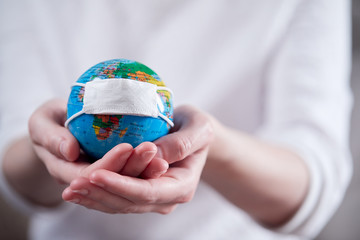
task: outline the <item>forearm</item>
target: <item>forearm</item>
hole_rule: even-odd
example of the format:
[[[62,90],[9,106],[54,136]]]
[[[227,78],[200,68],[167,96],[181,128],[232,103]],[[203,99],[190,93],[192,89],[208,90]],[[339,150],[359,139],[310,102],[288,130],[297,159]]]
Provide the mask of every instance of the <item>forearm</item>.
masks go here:
[[[3,161],[3,168],[4,174],[11,187],[20,194],[23,198],[32,203],[48,207],[52,207],[58,205],[62,201],[61,196],[61,192],[65,188],[50,176],[46,168],[34,152],[30,139],[27,137],[23,137],[12,144],[5,153]]]
[[[247,212],[257,220],[266,225],[272,227],[279,226],[291,217],[301,205],[307,193],[309,182],[309,175],[306,167],[301,158],[291,151],[275,145],[271,145],[255,138],[232,129],[229,129],[214,121],[214,126],[215,140],[211,146],[206,165],[203,174],[203,178],[211,185],[233,203]]]

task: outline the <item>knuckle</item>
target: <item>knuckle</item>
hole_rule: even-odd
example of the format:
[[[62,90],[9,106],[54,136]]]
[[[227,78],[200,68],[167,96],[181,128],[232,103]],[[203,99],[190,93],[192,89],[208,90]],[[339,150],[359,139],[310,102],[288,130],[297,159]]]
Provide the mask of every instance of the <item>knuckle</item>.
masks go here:
[[[149,195],[145,195],[143,201],[144,204],[151,204],[155,202],[156,200],[156,198],[151,194],[147,194]]]
[[[50,133],[44,144],[45,148],[49,150],[52,153],[58,155],[56,156],[61,156],[60,151],[60,143],[62,140],[62,138],[58,136],[54,135]]]
[[[188,155],[191,150],[192,145],[192,141],[188,137],[184,136],[181,137],[179,136],[176,141],[177,150],[176,155],[177,155],[177,159],[183,159]]]
[[[159,191],[158,193],[157,188],[154,187],[151,182],[147,182],[149,183],[149,187],[144,189],[141,196],[141,200],[139,200],[139,203],[143,204],[148,205],[158,202]]]
[[[157,200],[156,194],[152,191],[148,190],[150,191],[143,192],[145,193],[143,194],[141,203],[144,204],[152,204],[156,202]]]

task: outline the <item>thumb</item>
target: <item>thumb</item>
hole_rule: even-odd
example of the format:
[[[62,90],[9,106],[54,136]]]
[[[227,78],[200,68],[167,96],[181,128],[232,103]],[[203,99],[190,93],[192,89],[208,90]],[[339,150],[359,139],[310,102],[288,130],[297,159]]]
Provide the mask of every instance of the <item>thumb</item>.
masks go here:
[[[58,100],[52,100],[39,107],[31,116],[28,123],[29,133],[32,140],[35,145],[39,145],[44,147],[51,153],[57,157],[63,159],[70,161],[75,161],[79,157],[80,149],[79,144],[75,138],[68,129],[63,126],[66,116],[66,101],[56,99]]]
[[[158,148],[158,152],[156,156],[165,159],[170,164],[184,159],[190,155],[202,149],[208,145],[212,139],[213,135],[213,127],[209,116],[197,109],[189,106],[182,106],[174,110],[174,122],[176,131],[158,139],[155,142]]]

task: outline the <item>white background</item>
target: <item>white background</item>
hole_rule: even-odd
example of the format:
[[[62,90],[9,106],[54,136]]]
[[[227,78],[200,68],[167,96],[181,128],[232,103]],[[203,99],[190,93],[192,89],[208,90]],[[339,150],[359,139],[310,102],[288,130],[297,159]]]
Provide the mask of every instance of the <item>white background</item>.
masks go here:
[[[318,237],[317,240],[336,240],[340,239],[345,240],[355,240],[360,239],[360,169],[360,0],[353,0],[353,59],[352,82],[355,103],[353,112],[351,136],[351,146],[354,162],[354,173],[352,181],[343,203],[333,218]],[[0,195],[0,239],[10,239],[14,240],[21,239],[26,239],[26,233],[27,219],[13,209],[12,209],[3,202]]]

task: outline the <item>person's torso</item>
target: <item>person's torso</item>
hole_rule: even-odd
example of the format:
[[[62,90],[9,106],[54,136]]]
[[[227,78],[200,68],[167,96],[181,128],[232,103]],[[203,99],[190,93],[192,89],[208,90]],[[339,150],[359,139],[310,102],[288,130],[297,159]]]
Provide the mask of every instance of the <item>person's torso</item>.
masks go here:
[[[52,79],[52,87],[57,96],[66,98],[70,92],[70,86],[84,71],[101,61],[117,58],[125,58],[138,61],[148,66],[158,73],[174,94],[175,107],[184,104],[191,104],[212,114],[225,124],[242,131],[255,132],[262,122],[262,104],[265,84],[263,78],[274,47],[279,43],[298,1],[176,1],[137,1],[126,1],[40,1],[33,5],[34,22],[37,26],[38,37],[43,50],[43,57],[49,61],[44,65],[44,69]],[[189,203],[182,205],[169,215],[150,214],[138,215],[108,215],[78,207],[72,207],[60,214],[56,213],[37,217],[32,223],[32,236],[37,239],[135,239],[280,239],[280,237],[260,227],[242,212],[227,202],[209,187],[201,183],[194,200]]]

